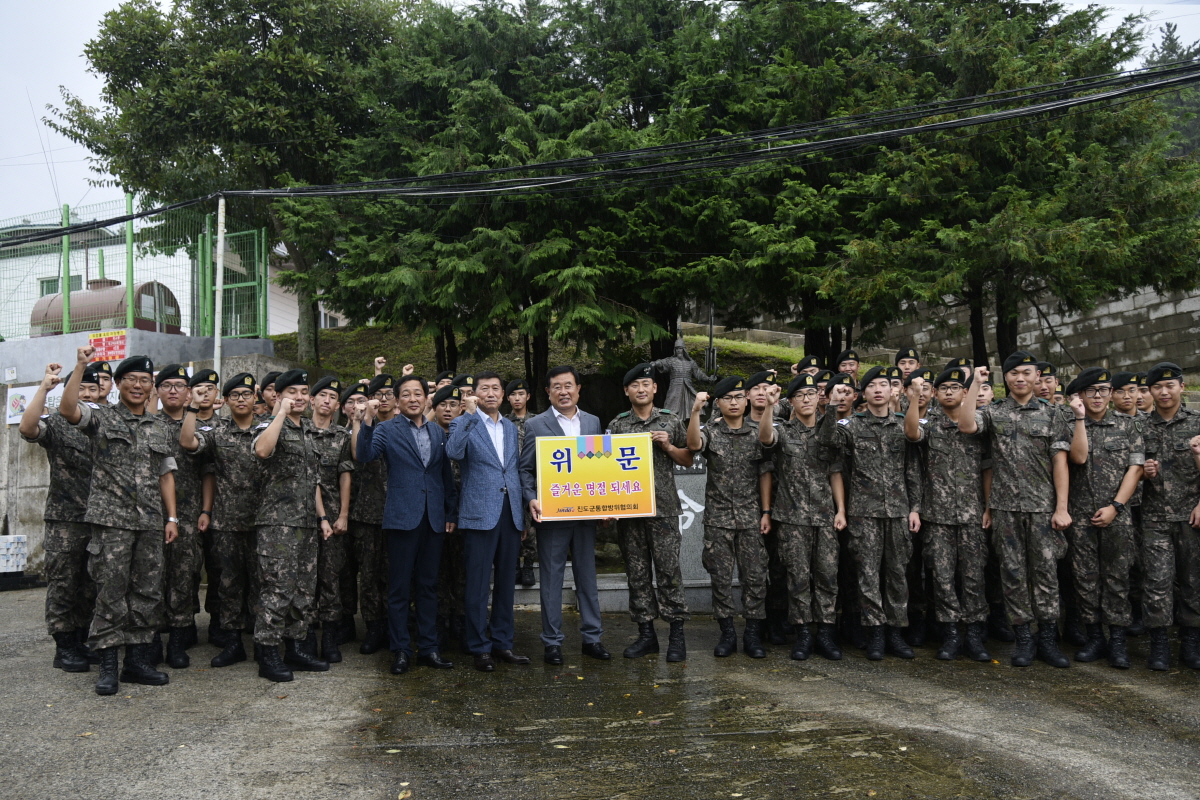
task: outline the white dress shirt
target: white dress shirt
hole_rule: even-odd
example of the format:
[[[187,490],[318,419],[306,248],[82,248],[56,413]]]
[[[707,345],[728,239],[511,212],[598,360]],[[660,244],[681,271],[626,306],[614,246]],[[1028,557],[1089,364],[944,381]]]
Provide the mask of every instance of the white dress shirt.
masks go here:
[[[573,417],[569,418],[563,415],[557,408],[552,406],[553,412],[559,424],[563,431],[564,435],[576,437],[580,436],[581,415],[577,406],[575,409],[575,413]]]
[[[477,409],[476,412],[482,419],[485,429],[491,440],[495,448],[500,463],[504,464],[504,448],[505,442],[504,437],[503,418],[499,416],[494,422],[492,418],[481,410]]]

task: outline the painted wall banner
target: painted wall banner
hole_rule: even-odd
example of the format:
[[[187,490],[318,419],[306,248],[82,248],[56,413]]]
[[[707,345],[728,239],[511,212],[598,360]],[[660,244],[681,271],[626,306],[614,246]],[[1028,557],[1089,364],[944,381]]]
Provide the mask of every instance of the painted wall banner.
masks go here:
[[[119,330],[98,332],[89,334],[89,345],[96,349],[91,361],[110,361],[121,360],[127,357],[126,346],[126,329]]]
[[[536,440],[537,490],[544,520],[572,520],[655,516],[655,502],[652,441],[649,433],[570,437],[540,437]]]

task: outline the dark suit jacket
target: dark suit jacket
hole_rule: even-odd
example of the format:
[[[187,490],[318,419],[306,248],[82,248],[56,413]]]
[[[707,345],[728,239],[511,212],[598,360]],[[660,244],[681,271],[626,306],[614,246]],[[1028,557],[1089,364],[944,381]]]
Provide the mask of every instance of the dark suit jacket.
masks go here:
[[[445,454],[446,435],[437,423],[425,422],[430,434],[430,460],[427,466],[423,464],[411,424],[402,415],[383,422],[361,426],[356,446],[356,460],[364,463],[382,457],[387,465],[387,488],[382,527],[386,529],[411,530],[418,527],[425,516],[435,532],[444,532],[446,522],[457,522],[457,492],[450,460]]]
[[[536,498],[536,438],[543,436],[561,436],[565,435],[552,409],[548,410],[529,419],[526,424],[526,437],[524,446],[521,451],[520,467],[523,498],[526,506]],[[580,421],[580,436],[603,435],[603,429],[598,417],[579,409]],[[552,530],[556,527],[568,527],[577,524],[596,526],[596,520],[578,522],[546,522],[538,523],[538,529]]]
[[[497,526],[502,512],[508,511],[517,530],[523,530],[522,488],[518,467],[518,432],[516,426],[504,417],[499,417],[504,433],[504,459],[502,464],[486,427],[482,411],[474,414],[460,416],[451,422],[446,454],[459,463],[462,481],[458,512],[459,524],[462,528],[476,530],[491,530]]]

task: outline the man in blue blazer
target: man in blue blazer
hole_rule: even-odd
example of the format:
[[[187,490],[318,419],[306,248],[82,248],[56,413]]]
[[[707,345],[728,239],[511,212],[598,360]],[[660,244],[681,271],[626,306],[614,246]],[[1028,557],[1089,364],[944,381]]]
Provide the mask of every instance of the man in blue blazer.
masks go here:
[[[602,628],[599,607],[595,558],[596,521],[542,521],[540,504],[536,497],[536,439],[543,436],[576,436],[601,435],[603,431],[598,417],[578,409],[580,382],[578,371],[572,366],[561,366],[549,370],[544,384],[552,407],[526,422],[526,442],[521,452],[520,466],[523,497],[537,525],[540,572],[540,596],[543,630],[544,662],[554,665],[562,664],[562,589],[568,550],[571,554],[577,599],[581,617],[582,653],[604,661],[612,657],[601,642]]]
[[[452,662],[442,659],[437,649],[437,584],[443,532],[451,532],[456,528],[458,499],[450,460],[445,454],[445,434],[439,426],[425,419],[426,382],[411,374],[399,379],[394,389],[398,414],[387,421],[374,424],[379,401],[373,399],[359,413],[363,414],[355,445],[355,460],[365,463],[382,457],[387,465],[387,491],[382,524],[388,553],[388,618],[390,647],[394,654],[393,674],[407,673],[411,651],[408,618],[410,599],[416,604],[419,664],[441,669],[453,668]]]
[[[458,520],[463,542],[466,582],[464,603],[466,612],[466,640],[477,670],[494,672],[497,659],[512,664],[530,664],[529,657],[513,654],[515,579],[523,532],[524,516],[518,458],[518,435],[516,426],[498,413],[504,392],[502,380],[497,373],[488,371],[474,376],[474,395],[463,398],[463,414],[452,421],[445,454],[459,463],[462,482]],[[490,638],[488,607],[490,583],[491,593]]]

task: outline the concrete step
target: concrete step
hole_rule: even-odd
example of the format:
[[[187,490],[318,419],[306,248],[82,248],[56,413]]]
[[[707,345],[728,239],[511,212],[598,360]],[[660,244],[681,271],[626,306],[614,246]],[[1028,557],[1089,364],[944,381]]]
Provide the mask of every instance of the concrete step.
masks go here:
[[[601,613],[622,613],[628,611],[628,579],[625,573],[598,574],[597,581]],[[689,610],[693,613],[711,613],[711,589],[709,580],[684,580],[684,588]],[[518,607],[540,608],[540,582],[531,587],[516,586],[515,603]],[[564,574],[563,606],[577,607],[572,570],[569,562]],[[539,569],[535,567],[535,577],[540,578]],[[740,586],[735,579],[734,586]],[[735,598],[740,594],[735,592]]]

